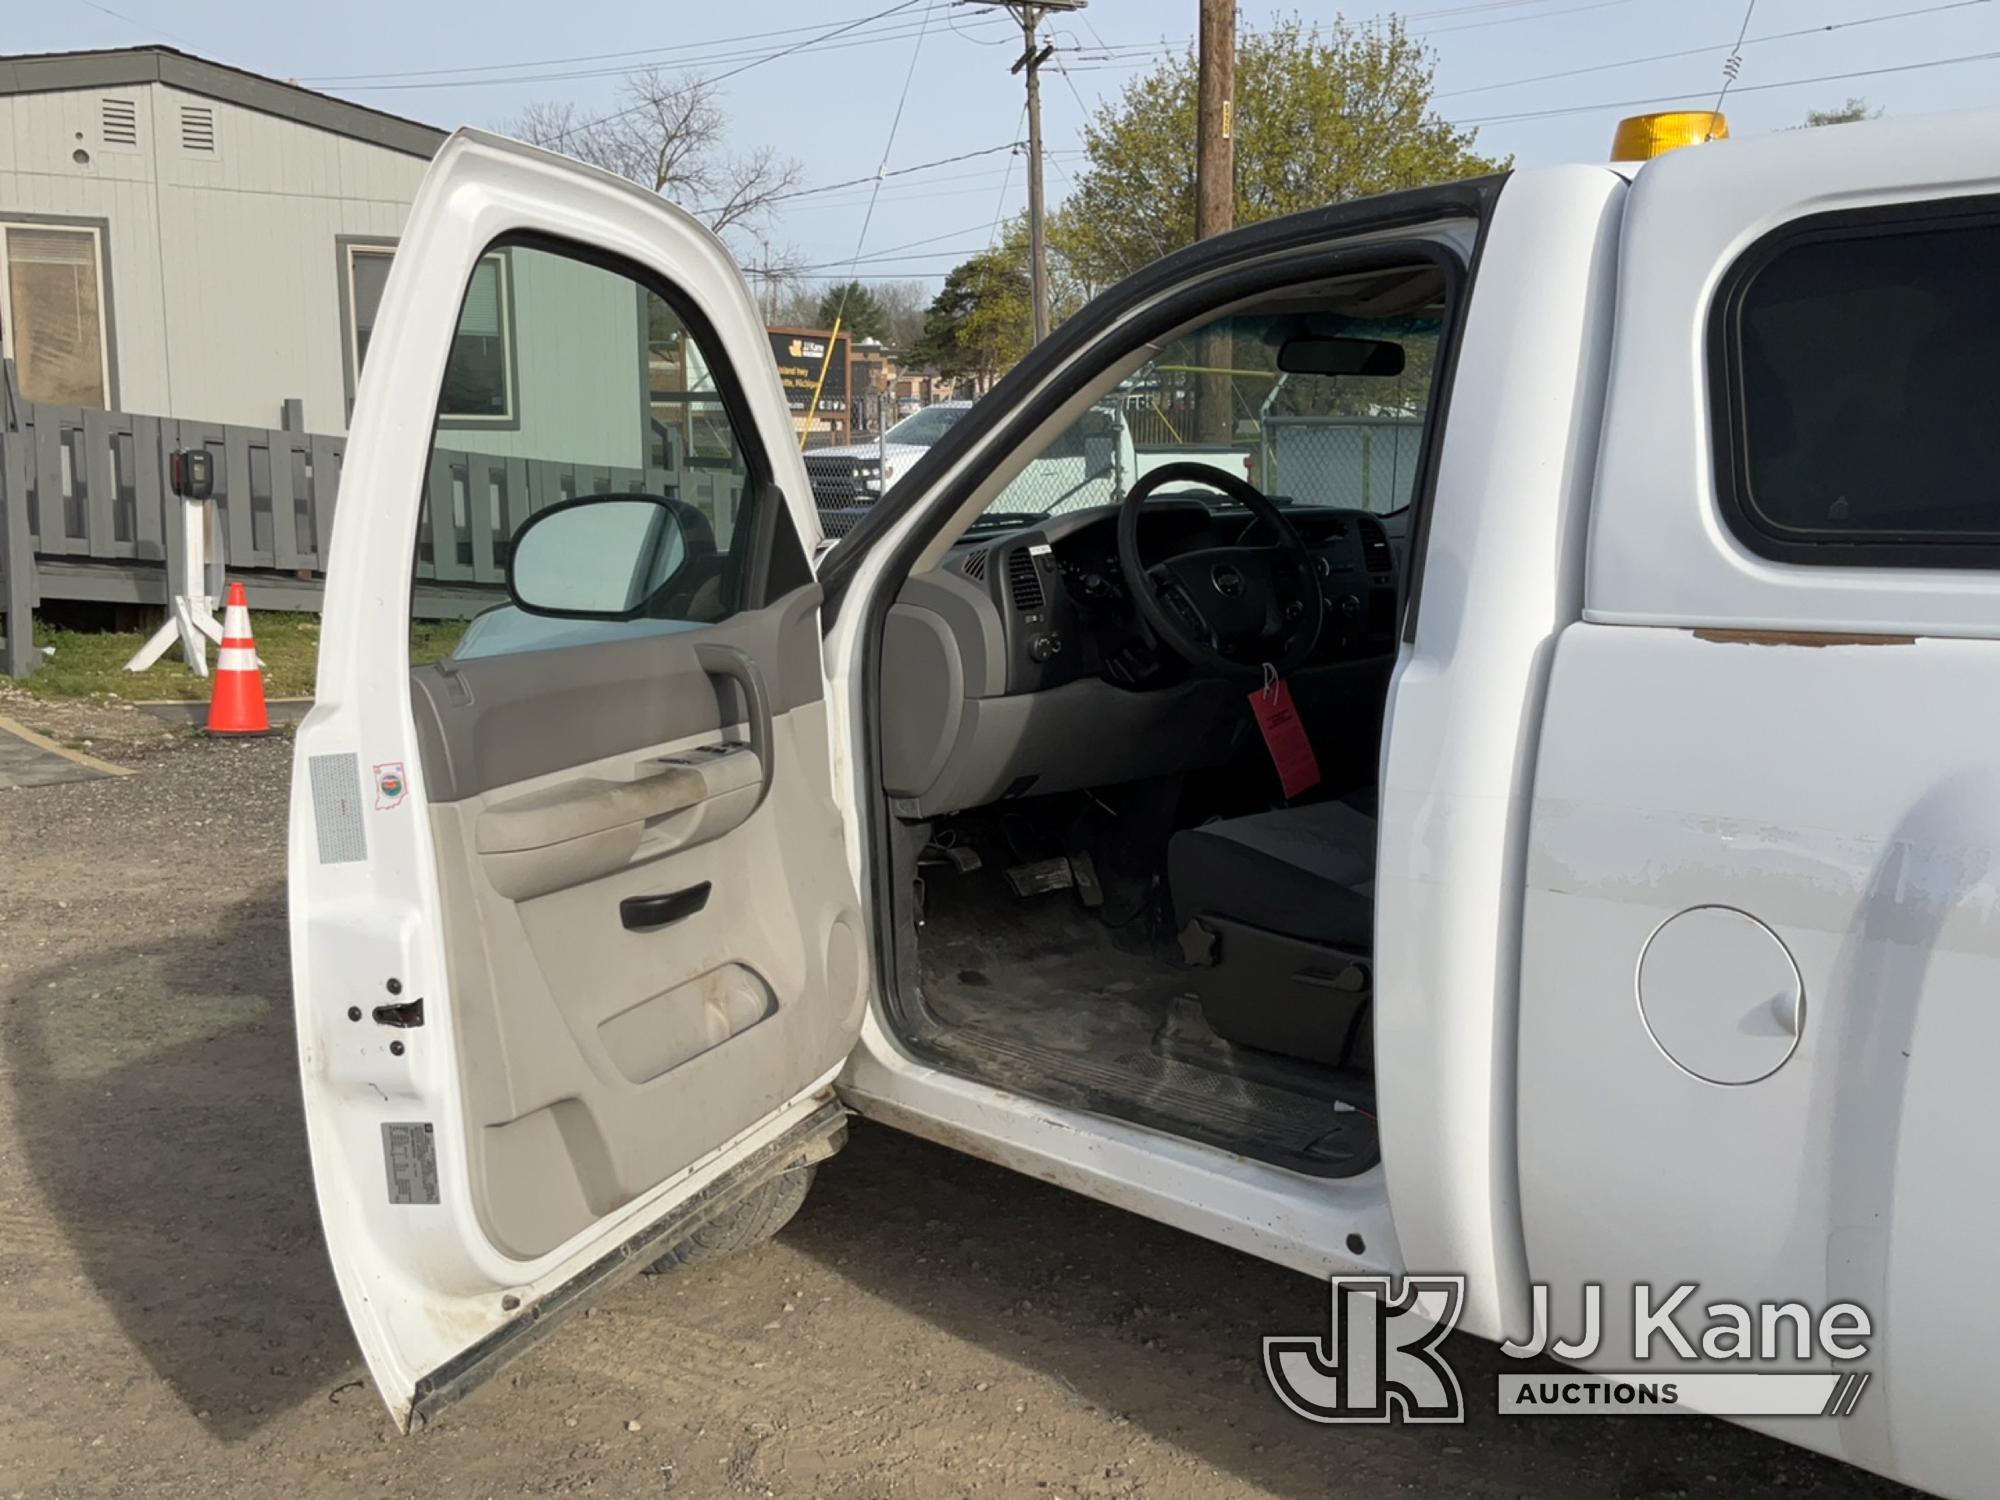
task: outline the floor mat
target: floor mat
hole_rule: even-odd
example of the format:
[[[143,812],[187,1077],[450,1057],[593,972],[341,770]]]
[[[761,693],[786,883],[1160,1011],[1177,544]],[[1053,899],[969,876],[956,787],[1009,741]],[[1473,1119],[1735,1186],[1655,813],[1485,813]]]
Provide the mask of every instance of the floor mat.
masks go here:
[[[1128,935],[1108,927],[1064,893],[997,903],[989,891],[939,891],[919,940],[924,1000],[935,1025],[920,1041],[943,1059],[995,1087],[1169,1131],[1314,1176],[1350,1176],[1379,1160],[1368,1077],[1231,1045],[1210,1031],[1179,970]]]

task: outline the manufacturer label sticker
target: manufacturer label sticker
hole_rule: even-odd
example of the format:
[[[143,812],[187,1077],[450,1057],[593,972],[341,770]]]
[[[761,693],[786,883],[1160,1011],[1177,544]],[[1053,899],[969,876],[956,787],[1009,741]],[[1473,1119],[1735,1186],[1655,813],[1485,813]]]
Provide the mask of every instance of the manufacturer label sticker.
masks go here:
[[[433,1205],[440,1203],[439,1186],[433,1127],[427,1122],[396,1123],[386,1122],[381,1125],[389,1202],[395,1204]]]

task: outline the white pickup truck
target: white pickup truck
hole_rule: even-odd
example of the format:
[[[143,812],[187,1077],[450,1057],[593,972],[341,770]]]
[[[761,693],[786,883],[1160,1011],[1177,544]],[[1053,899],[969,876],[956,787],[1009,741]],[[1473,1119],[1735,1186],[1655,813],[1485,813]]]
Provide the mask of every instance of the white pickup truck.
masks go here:
[[[1461,182],[1272,221],[1180,251],[1103,295],[1038,348],[817,563],[819,522],[752,294],[716,239],[661,199],[569,161],[470,130],[444,145],[413,205],[354,412],[327,584],[318,703],[298,732],[290,837],[291,934],[304,1105],[327,1244],[361,1348],[395,1421],[420,1425],[621,1275],[772,1231],[856,1112],[1317,1276],[1414,1278],[1375,1318],[1266,1351],[1278,1393],[1314,1419],[1452,1416],[1451,1392],[1396,1377],[1411,1307],[1617,1377],[1547,1381],[1549,1399],[1707,1408],[1939,1494],[2000,1496],[2000,1430],[1989,1414],[2000,1303],[1976,1263],[2000,1229],[1990,1158],[2000,986],[2000,113],[1847,125]],[[1103,505],[1036,519],[1007,504],[1008,485],[1147,365],[1217,349],[1269,383],[1269,418],[1388,411],[1406,432],[1396,510],[1365,505],[1346,469],[1284,477],[1280,504],[1236,474],[1170,465]],[[637,442],[600,386],[629,367],[633,328],[588,321],[638,304],[641,329],[676,320],[714,372],[740,482],[722,502],[628,467]],[[514,278],[522,424],[490,467],[431,426],[468,278],[497,248]],[[411,668],[412,555],[564,627],[558,641]],[[522,451],[575,496],[556,506],[506,487]],[[1521,1395],[1466,1389],[1456,1414]]]

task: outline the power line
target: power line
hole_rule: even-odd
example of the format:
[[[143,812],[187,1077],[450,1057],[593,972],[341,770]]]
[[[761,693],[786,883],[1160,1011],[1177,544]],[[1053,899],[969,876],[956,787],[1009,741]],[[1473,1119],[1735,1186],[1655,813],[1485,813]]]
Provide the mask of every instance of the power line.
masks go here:
[[[754,67],[799,52],[801,45],[816,45],[818,37],[803,44],[774,49],[760,48],[687,57],[671,51],[640,55],[626,54],[621,62],[605,66],[540,72],[519,72],[493,76],[429,78],[414,82],[357,83],[341,85],[345,93],[450,89],[574,81],[627,76],[670,63],[695,69],[738,61]],[[821,53],[882,45],[910,39],[919,34],[919,26],[887,27],[878,33],[817,46]]]
[[[1118,44],[1074,49],[1081,64],[1074,71],[1124,70],[1191,49],[1195,40],[1191,36],[1172,39],[1163,36],[1154,43]],[[1410,35],[1417,40],[1463,31],[1537,22],[1636,3],[1636,0],[1588,0],[1562,9],[1525,15],[1514,15],[1453,25],[1411,30]],[[1268,35],[1269,28],[1242,26],[1239,31],[1246,36]],[[1375,17],[1365,23],[1372,26],[1381,18]],[[1401,19],[1411,19],[1407,13]]]
[[[1016,153],[1010,155],[1002,178],[1000,191],[989,230],[987,249],[991,250],[997,241],[998,229],[1003,215]],[[1024,101],[1021,117],[1017,123],[1016,138],[1020,136],[1026,124],[1026,106]]]
[[[1018,149],[1019,141],[1012,141],[991,147],[957,154],[893,170],[881,170],[869,177],[860,177],[818,187],[800,189],[772,196],[767,202],[787,201],[880,182],[885,179],[908,175],[935,167]]]
[[[794,279],[801,281],[831,282],[835,281],[864,283],[875,282],[901,282],[917,281],[945,274],[951,267],[944,267],[927,271],[914,269],[898,272],[868,273],[850,274],[844,271],[797,273]]]
[[[927,256],[898,255],[897,252],[912,250],[922,246],[933,245],[940,240],[953,238],[973,232],[984,226],[982,222],[923,238],[883,248],[864,257],[864,263],[893,258],[907,259],[916,258],[931,258],[960,252],[933,251]],[[803,270],[824,269],[839,263],[831,262],[809,263],[796,269]]]
[[[152,33],[186,45],[192,45],[183,38],[152,23],[143,21],[95,0],[75,0],[84,7]]]
[[[934,262],[956,265],[965,258],[983,253],[984,247],[975,244],[957,248],[933,250],[896,255],[869,255],[843,262],[837,261],[810,264],[796,268],[798,275],[840,268],[851,270],[863,266],[874,266],[913,261]]]
[[[801,450],[808,443],[816,417],[818,401],[850,294],[855,284],[854,273],[861,261],[861,255],[886,173],[887,162],[893,150],[923,46],[924,33],[920,31],[913,49],[875,176],[875,182],[847,269],[848,279],[842,284],[828,343],[828,352],[799,433]],[[923,13],[927,24],[930,12]]]
[[[1080,110],[1087,119],[1091,112],[1070,75],[1069,67],[1058,60],[1055,68],[1063,78]],[[1159,235],[1156,225],[1150,219],[1141,221],[1141,226],[1162,258],[1171,251]],[[1076,191],[1075,179],[1059,159],[1056,164],[1069,186],[1072,196]]]
[[[439,86],[449,86],[449,81],[474,75],[514,74],[523,69],[567,67],[580,64],[617,63],[615,67],[572,74],[545,75],[585,77],[632,72],[658,61],[697,66],[720,61],[734,61],[778,48],[744,48],[742,44],[824,30],[829,23],[824,22],[694,41],[678,41],[666,47],[523,59],[508,62],[342,75],[321,75],[299,78],[297,82],[317,86],[344,85],[385,85],[410,79],[439,81]],[[914,36],[914,30],[891,28],[866,40],[869,45]],[[927,0],[926,13],[950,9],[951,0]],[[504,82],[534,81],[512,76],[491,81]],[[973,25],[989,24],[984,17]]]
[[[1636,2],[1633,0],[1589,0],[1589,3],[1573,5],[1564,9],[1523,16],[1506,17],[1490,20],[1465,22],[1451,26],[1431,28],[1412,33],[1418,40],[1464,31],[1485,29],[1505,25],[1538,22],[1593,11],[1618,7]]]
[[[1935,67],[2000,59],[2000,51],[1990,51],[1804,78],[1738,86],[1735,91],[1739,93],[1761,92],[1925,70]],[[1511,123],[1570,115],[1685,102],[1688,92],[1677,93],[1462,119],[1451,123],[1460,126]]]
[[[965,14],[956,0],[952,0],[951,10],[947,12],[946,26],[957,35],[983,46],[1006,45],[1011,38],[1004,36],[989,40],[974,36],[960,28],[954,16]],[[973,24],[985,24],[998,17],[982,16]]]
[[[866,17],[844,23],[756,60],[718,74],[704,76],[704,82],[712,85],[738,75],[766,62],[773,61],[920,4],[924,0],[900,0],[896,4]],[[546,144],[565,144],[582,131],[639,113],[651,107],[650,102],[643,100],[640,104],[577,123],[555,134]]]
[[[1724,41],[1715,44],[1647,55],[1432,94],[1433,99],[1456,98],[1656,62],[1708,55],[1731,44]],[[1739,40],[1738,47],[1816,36],[1856,27],[1991,4],[1995,0],[1948,0],[1943,3],[1903,11],[1808,27]]]
[[[929,188],[929,182],[918,181],[884,187],[882,196],[886,199],[893,197],[897,203],[919,202],[944,198],[991,194],[992,188],[985,186],[974,186],[951,189],[915,191]],[[865,203],[867,195],[862,192],[841,197],[829,197],[795,207],[789,211],[791,215],[835,211]],[[972,174],[958,174],[933,180],[942,182],[971,181],[990,182],[1000,177],[1002,173],[990,171]]]

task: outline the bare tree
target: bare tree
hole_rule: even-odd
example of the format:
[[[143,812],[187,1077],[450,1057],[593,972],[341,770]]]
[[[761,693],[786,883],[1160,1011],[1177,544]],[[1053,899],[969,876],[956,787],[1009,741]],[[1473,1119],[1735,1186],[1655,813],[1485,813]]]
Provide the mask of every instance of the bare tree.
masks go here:
[[[877,284],[874,289],[877,300],[887,316],[889,327],[888,341],[894,348],[907,349],[921,336],[925,314],[935,294],[930,284],[920,279],[906,279]]]
[[[821,326],[817,320],[822,291],[818,283],[791,280],[784,283],[775,301],[776,313],[775,321],[779,326],[808,328]]]
[[[700,76],[651,69],[626,76],[617,110],[598,116],[585,115],[573,103],[544,101],[530,104],[502,128],[524,141],[561,152],[631,180],[684,206],[718,231],[751,224],[767,217],[775,200],[796,187],[802,178],[799,164],[766,146],[738,156],[726,148],[727,119],[714,83]]]

